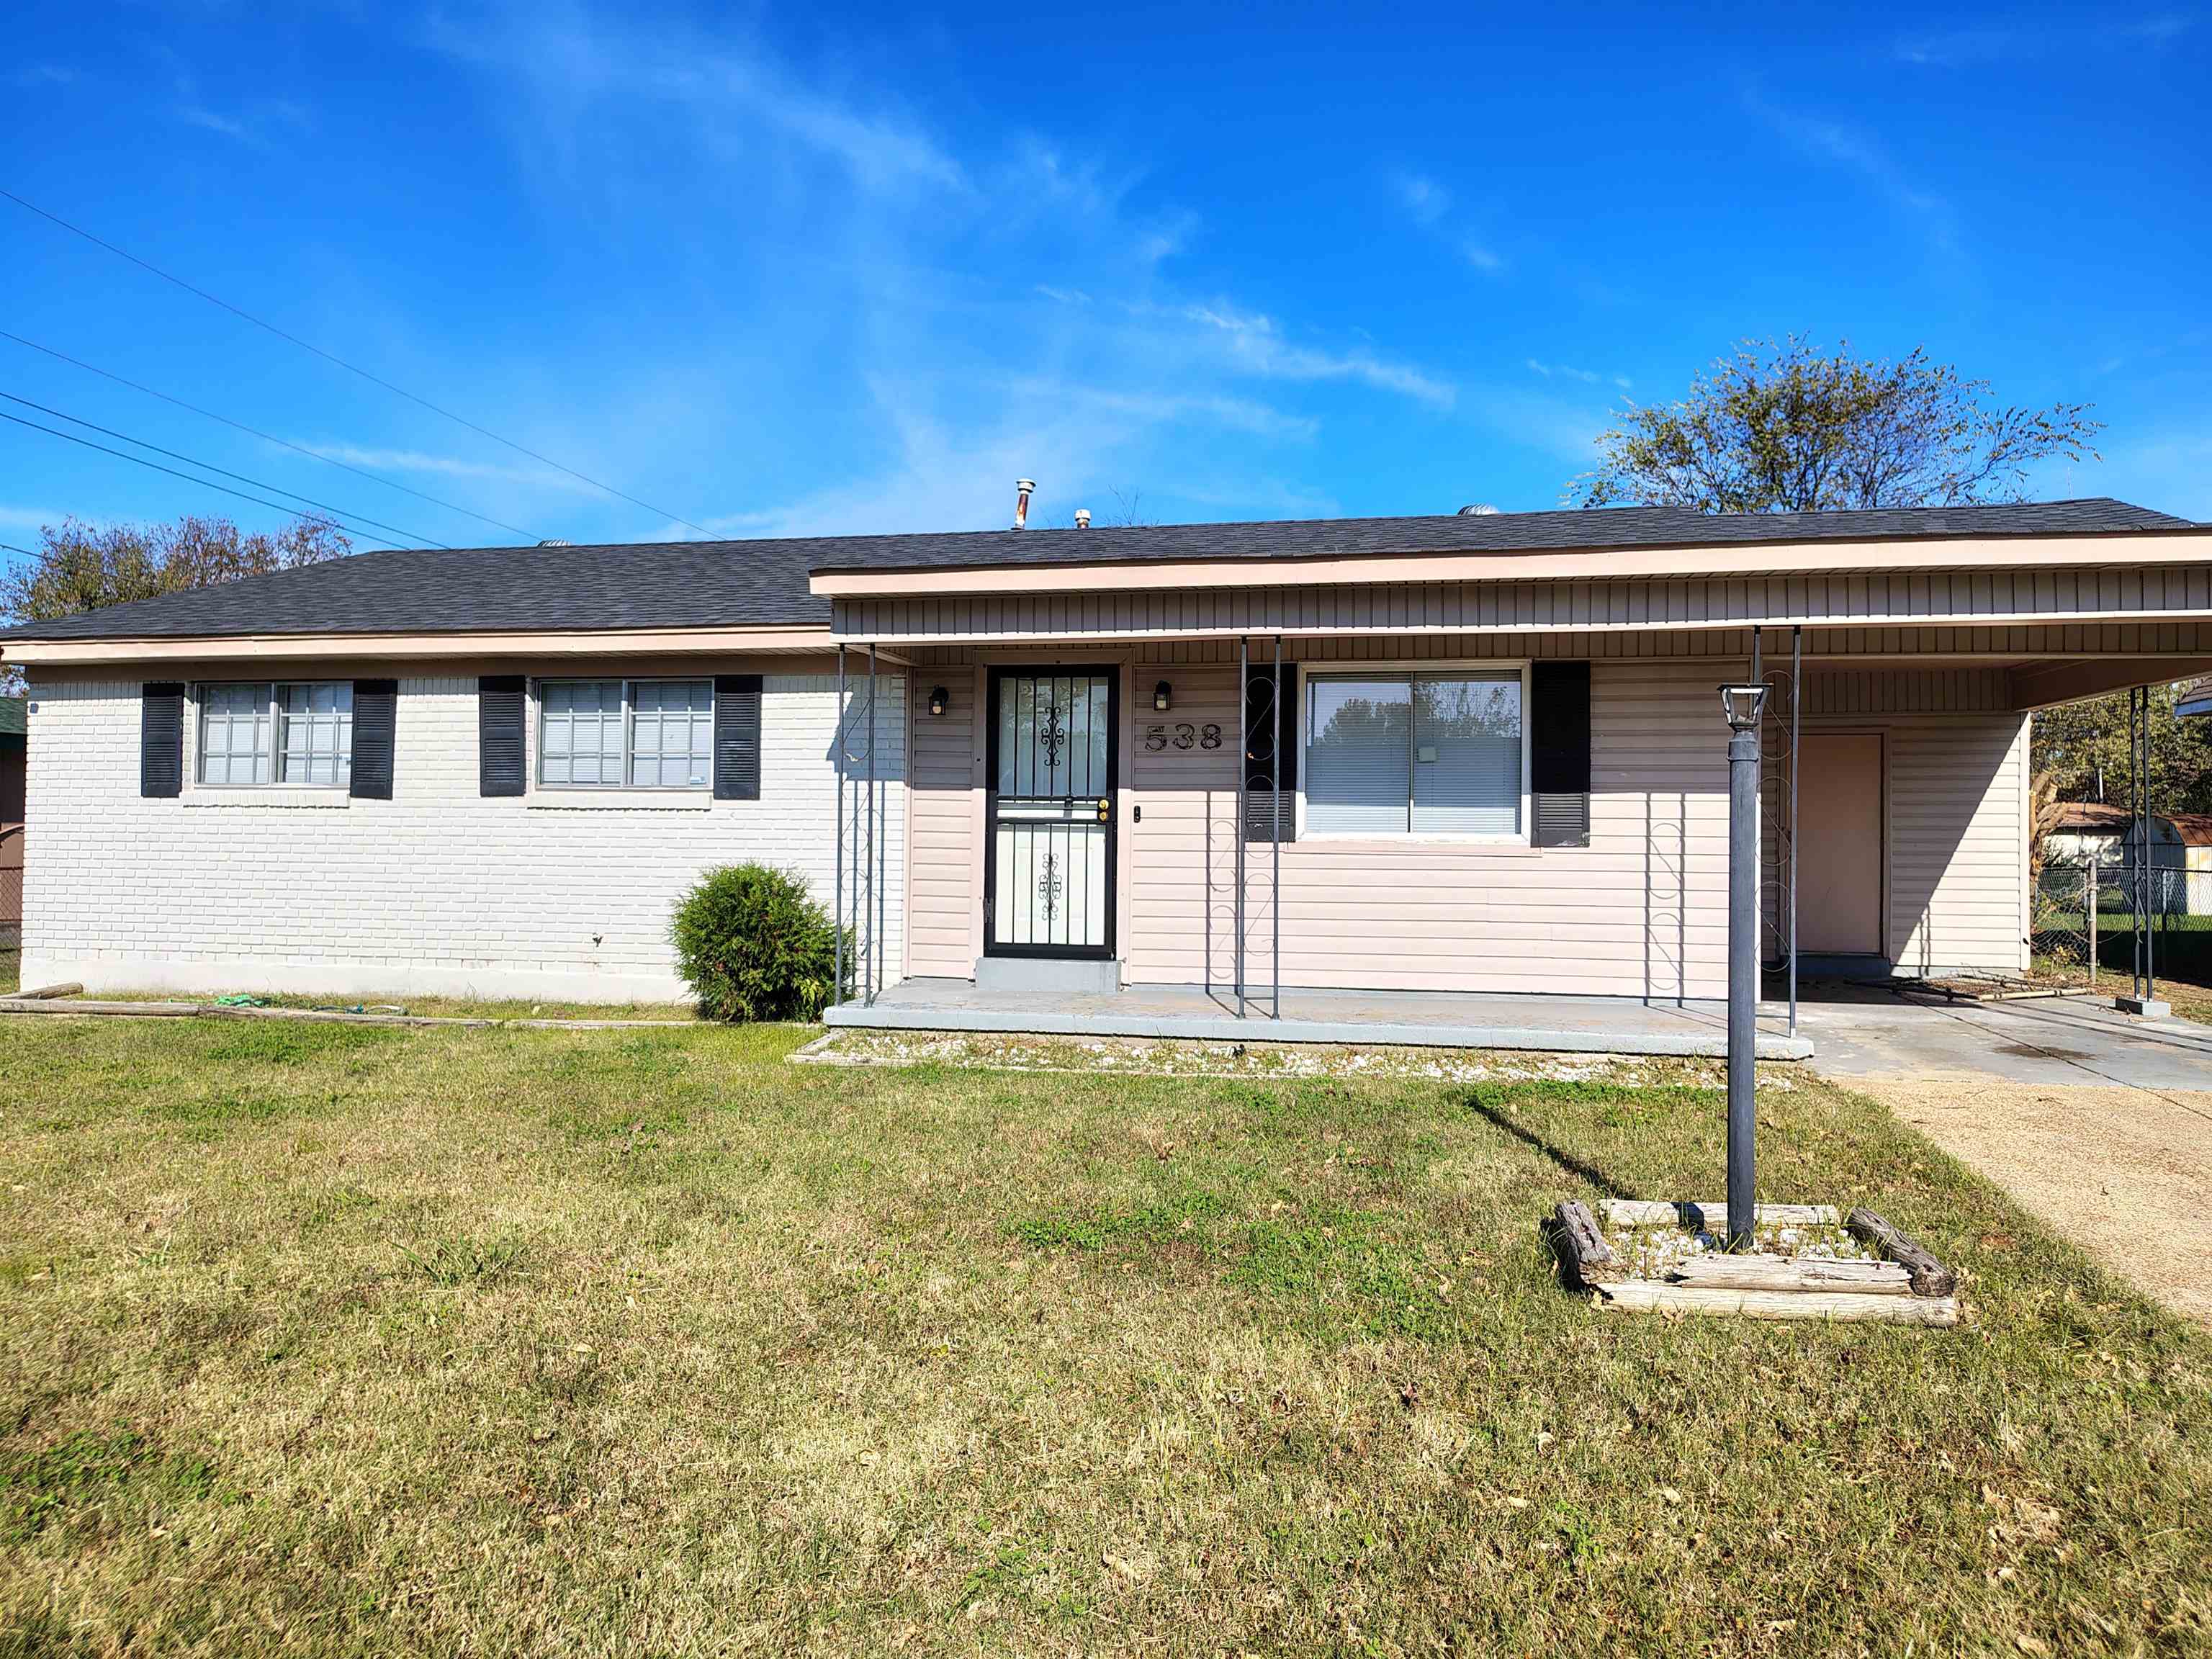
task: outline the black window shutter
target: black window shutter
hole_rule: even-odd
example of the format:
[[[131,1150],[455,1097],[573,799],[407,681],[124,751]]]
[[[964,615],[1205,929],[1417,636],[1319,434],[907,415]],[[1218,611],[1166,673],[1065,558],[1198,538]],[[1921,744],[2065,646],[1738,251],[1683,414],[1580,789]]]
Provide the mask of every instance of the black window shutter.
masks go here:
[[[761,795],[762,676],[755,674],[717,676],[714,684],[714,799],[733,800],[757,800]]]
[[[181,795],[185,687],[180,683],[145,683],[142,684],[141,796],[146,798],[176,798]]]
[[[1531,779],[1534,844],[1541,847],[1587,847],[1589,842],[1590,745],[1590,665],[1587,661],[1534,663],[1531,672]]]
[[[479,703],[480,795],[483,797],[520,797],[526,793],[526,683],[523,675],[480,676]]]
[[[1280,765],[1274,753],[1276,703],[1273,664],[1248,667],[1245,683],[1247,740],[1244,766],[1246,796],[1246,838],[1249,842],[1269,842],[1278,839],[1273,820],[1276,782],[1280,784],[1281,813],[1279,841],[1285,842],[1295,841],[1297,766],[1299,747],[1297,727],[1296,667],[1287,661],[1281,665],[1280,730]]]
[[[391,679],[365,679],[354,681],[349,795],[355,799],[392,799],[396,727],[397,681]]]

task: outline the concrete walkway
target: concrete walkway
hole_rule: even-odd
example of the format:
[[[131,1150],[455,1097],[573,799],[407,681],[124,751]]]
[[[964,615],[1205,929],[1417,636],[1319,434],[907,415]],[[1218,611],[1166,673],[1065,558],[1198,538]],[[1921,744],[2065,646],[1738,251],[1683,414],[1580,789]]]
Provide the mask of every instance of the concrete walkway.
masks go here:
[[[1800,1030],[1814,1042],[1817,1070],[1841,1079],[1930,1071],[1966,1071],[2028,1084],[2059,1085],[2105,1085],[2154,1090],[2212,1091],[2212,1027],[2175,1019],[2144,1020],[2117,1012],[2107,1000],[2068,996],[1984,1004],[1954,1003],[1871,989],[1823,995],[1802,1006]]]
[[[827,1012],[825,1024],[841,1028],[1169,1038],[1262,1042],[1397,1045],[1698,1057],[1725,1054],[1725,1007],[1718,1001],[1644,1002],[1632,999],[1300,990],[1284,992],[1281,1021],[1267,1019],[1264,1001],[1248,1003],[1248,1018],[1238,1019],[1233,994],[1196,987],[1138,987],[1101,995],[1057,991],[980,991],[970,981],[921,978],[904,981],[883,993],[871,1009],[850,1002]],[[1771,1007],[1763,1010],[1759,1055],[1770,1060],[1802,1060],[1813,1052],[1809,1042],[1784,1035]]]
[[[2212,1255],[2212,1213],[2203,1200],[2212,1188],[2212,1028],[2175,1020],[2139,1021],[2085,998],[1948,1006],[1869,994],[1863,1000],[1808,1005],[1803,1023],[1816,1042],[1814,1069],[1877,1099],[1948,1152],[2004,1187],[2023,1206],[2173,1310],[2212,1326],[2212,1285],[2203,1265]]]

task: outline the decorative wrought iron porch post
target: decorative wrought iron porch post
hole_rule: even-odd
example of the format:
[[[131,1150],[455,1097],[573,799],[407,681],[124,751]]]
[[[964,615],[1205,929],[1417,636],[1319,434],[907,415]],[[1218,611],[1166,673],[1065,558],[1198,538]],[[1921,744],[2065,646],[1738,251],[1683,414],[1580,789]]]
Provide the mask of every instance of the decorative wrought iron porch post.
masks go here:
[[[1281,776],[1282,706],[1282,641],[1279,633],[1274,636],[1271,704],[1272,722],[1270,781],[1273,793],[1271,820],[1272,893],[1271,897],[1272,939],[1272,1018],[1280,1021],[1280,956],[1281,863],[1280,859],[1282,800]]]
[[[872,1006],[876,994],[876,963],[879,947],[878,939],[879,915],[876,902],[875,802],[877,776],[876,722],[877,647],[872,642],[868,645],[867,726],[867,769],[865,801],[867,897],[864,902],[870,918],[870,924],[866,975],[867,987],[865,997],[866,1006]]]
[[[1238,1018],[1246,1018],[1245,951],[1245,925],[1246,844],[1248,827],[1247,775],[1249,759],[1249,636],[1240,635],[1237,690],[1238,710],[1237,776],[1235,837],[1235,872],[1234,919],[1235,938],[1234,974]]]
[[[845,759],[846,649],[841,640],[837,651],[836,694],[833,733],[833,766],[836,800],[834,830],[835,866],[833,878],[833,930],[835,936],[835,968],[830,1002],[833,1006],[845,1000],[845,941],[843,906],[845,852]]]

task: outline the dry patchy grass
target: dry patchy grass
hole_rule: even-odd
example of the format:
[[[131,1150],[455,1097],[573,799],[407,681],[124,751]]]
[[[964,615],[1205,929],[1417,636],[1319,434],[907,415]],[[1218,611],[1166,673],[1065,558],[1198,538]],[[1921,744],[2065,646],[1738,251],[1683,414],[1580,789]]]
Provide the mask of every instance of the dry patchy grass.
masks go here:
[[[2212,1345],[2126,1291],[1871,1103],[1793,1075],[1763,1093],[1770,1193],[1874,1200],[1965,1268],[1976,1322],[1955,1334],[1601,1317],[1555,1286],[1535,1229],[1560,1195],[1704,1194],[1720,1162],[1718,1099],[1693,1069],[1632,1087],[1581,1082],[1266,1082],[785,1065],[799,1030],[496,1031],[56,1019],[12,1025],[0,1065],[0,1651],[928,1652],[1933,1651],[2201,1651],[2211,1638]]]

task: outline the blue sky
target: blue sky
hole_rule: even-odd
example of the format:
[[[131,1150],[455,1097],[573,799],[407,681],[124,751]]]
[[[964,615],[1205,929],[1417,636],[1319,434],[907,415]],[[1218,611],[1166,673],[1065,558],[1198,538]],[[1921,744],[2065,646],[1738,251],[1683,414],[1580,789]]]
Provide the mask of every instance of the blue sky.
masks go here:
[[[2023,404],[2086,399],[2106,422],[2101,464],[2050,469],[2038,495],[2113,494],[2212,520],[2212,16],[2154,5],[1996,11],[1474,7],[1418,10],[1172,6],[681,10],[620,5],[31,4],[11,22],[0,185],[480,426],[652,505],[619,501],[300,350],[0,200],[0,328],[533,535],[580,539],[829,532],[1002,526],[1018,474],[1039,480],[1038,520],[1059,524],[1078,506],[1164,520],[1553,507],[1623,398],[1668,399],[1736,338],[1801,331],[1884,355],[1924,345]],[[510,542],[514,533],[197,416],[3,339],[0,390],[441,543]],[[27,545],[41,521],[221,512],[260,526],[282,515],[0,422],[0,541]]]

